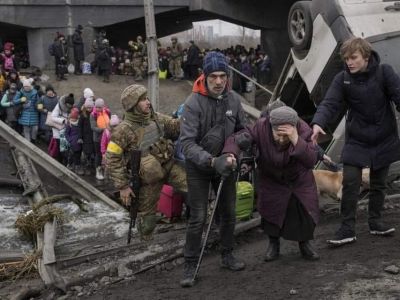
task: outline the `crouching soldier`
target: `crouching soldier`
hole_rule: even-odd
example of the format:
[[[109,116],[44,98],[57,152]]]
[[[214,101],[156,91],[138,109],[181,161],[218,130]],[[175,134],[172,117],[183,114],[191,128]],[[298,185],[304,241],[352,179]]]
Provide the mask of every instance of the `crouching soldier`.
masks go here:
[[[167,182],[180,192],[186,192],[186,176],[183,168],[174,163],[173,156],[174,150],[172,141],[164,137],[164,126],[152,109],[150,102],[147,96],[147,89],[141,85],[134,84],[129,86],[122,92],[121,99],[122,105],[125,112],[123,120],[114,130],[107,148],[106,157],[110,177],[116,187],[120,192],[120,197],[124,205],[130,206],[133,192],[129,185],[130,173],[128,169],[130,156],[130,152],[137,149],[141,150],[141,160],[139,174],[141,184],[138,203],[138,230],[142,240],[150,240],[158,220],[156,213],[157,204],[163,184]]]

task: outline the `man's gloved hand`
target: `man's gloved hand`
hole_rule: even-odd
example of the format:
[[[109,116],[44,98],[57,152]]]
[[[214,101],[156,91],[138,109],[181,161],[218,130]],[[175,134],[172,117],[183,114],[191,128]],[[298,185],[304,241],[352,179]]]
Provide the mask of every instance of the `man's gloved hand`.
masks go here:
[[[22,100],[19,100],[23,103],[25,103],[27,100],[28,99],[24,96],[20,98]]]
[[[223,177],[225,178],[229,176],[234,170],[236,167],[236,161],[235,157],[231,154],[222,154],[222,155],[213,159],[213,167],[216,171],[218,173]]]
[[[241,150],[245,150],[249,149],[252,144],[252,140],[253,142],[251,135],[247,132],[243,132],[235,136],[235,142]]]
[[[83,144],[83,139],[78,139],[77,142],[79,144]]]

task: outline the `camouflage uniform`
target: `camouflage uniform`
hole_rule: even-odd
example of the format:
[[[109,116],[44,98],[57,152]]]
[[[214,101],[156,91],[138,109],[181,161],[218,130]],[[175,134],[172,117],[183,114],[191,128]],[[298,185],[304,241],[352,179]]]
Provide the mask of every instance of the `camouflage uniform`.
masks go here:
[[[137,42],[131,43],[129,43],[129,44],[133,53],[133,67],[135,75],[135,79],[136,81],[143,80],[143,61],[145,46],[143,42],[142,43],[142,38],[143,37],[139,36],[137,38]]]
[[[182,58],[183,52],[182,45],[178,42],[176,37],[172,37],[171,39],[172,43],[171,50],[169,68],[173,78],[178,79],[181,77],[181,72]]]
[[[164,138],[163,121],[159,120],[155,117],[149,121],[149,125],[143,125],[140,123],[132,122],[127,118],[114,129],[106,154],[106,158],[108,165],[108,171],[111,179],[117,189],[121,190],[125,188],[129,185],[130,174],[129,167],[130,152],[135,149],[140,149],[142,153],[141,165],[139,175],[141,179],[141,186],[139,195],[138,216],[138,229],[142,239],[147,240],[151,238],[156,224],[157,219],[156,214],[157,204],[163,184],[167,182],[173,186],[176,190],[187,193],[186,176],[184,169],[179,165],[174,163],[173,154],[174,150],[172,141]],[[131,85],[124,90],[121,96],[121,100],[125,111],[129,111],[135,107],[141,97],[147,93],[146,87],[139,85]],[[161,164],[161,168],[154,169],[148,169],[148,161],[156,161],[157,167]]]

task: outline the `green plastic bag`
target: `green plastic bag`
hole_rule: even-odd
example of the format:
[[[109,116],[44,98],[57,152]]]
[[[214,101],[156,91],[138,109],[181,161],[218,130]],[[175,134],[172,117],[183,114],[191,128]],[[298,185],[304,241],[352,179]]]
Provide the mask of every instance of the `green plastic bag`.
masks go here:
[[[252,214],[254,207],[254,189],[251,183],[247,181],[238,181],[236,187],[236,219],[239,220],[247,220],[252,218]]]

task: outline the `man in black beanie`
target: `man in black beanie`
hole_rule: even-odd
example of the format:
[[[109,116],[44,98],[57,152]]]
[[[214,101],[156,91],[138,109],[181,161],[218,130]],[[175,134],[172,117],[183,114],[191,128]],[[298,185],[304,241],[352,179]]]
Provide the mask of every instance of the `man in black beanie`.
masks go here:
[[[230,90],[228,84],[229,71],[227,61],[223,54],[215,51],[208,53],[204,60],[203,67],[204,73],[194,82],[192,94],[186,100],[181,121],[180,137],[186,161],[185,161],[188,189],[188,205],[190,209],[190,215],[187,226],[186,241],[184,252],[185,262],[183,278],[181,282],[181,287],[190,287],[194,285],[194,275],[200,253],[202,233],[206,221],[208,201],[208,194],[210,182],[215,192],[222,178],[224,180],[216,212],[219,216],[220,223],[221,255],[221,267],[236,271],[244,269],[245,264],[234,257],[232,253],[234,240],[233,236],[236,218],[235,211],[235,201],[236,197],[235,178],[233,171],[236,164],[236,159],[232,154],[222,152],[226,137],[244,128],[245,124],[244,112],[239,97]]]

